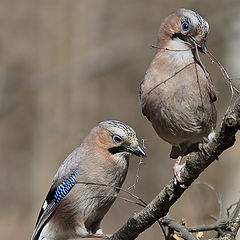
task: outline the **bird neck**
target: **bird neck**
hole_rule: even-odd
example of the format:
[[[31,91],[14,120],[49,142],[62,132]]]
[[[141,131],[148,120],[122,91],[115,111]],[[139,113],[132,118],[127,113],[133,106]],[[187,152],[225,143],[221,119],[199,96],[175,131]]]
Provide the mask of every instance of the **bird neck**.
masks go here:
[[[158,41],[158,46],[157,44],[158,49],[157,51],[157,55],[160,55],[168,61],[172,63],[172,62],[178,65],[183,63],[184,65],[187,64],[188,64],[194,61],[194,55],[191,46],[182,40],[178,38],[174,38],[174,39],[169,38],[167,41]]]

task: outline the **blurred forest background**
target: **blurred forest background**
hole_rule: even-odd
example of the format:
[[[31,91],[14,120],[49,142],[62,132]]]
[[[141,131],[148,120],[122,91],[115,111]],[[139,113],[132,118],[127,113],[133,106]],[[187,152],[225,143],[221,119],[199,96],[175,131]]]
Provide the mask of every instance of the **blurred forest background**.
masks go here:
[[[79,145],[90,129],[100,121],[110,119],[122,120],[134,127],[140,139],[144,139],[148,157],[141,167],[140,180],[134,192],[148,202],[166,185],[173,175],[172,171],[173,161],[168,157],[171,147],[157,136],[147,119],[142,116],[138,100],[138,88],[155,52],[149,47],[154,44],[161,21],[174,10],[180,7],[188,8],[198,12],[211,24],[207,45],[209,49],[227,69],[231,77],[240,77],[240,0],[232,0],[184,0],[120,0],[116,1],[106,0],[43,0],[39,1],[25,0],[2,0],[0,6],[0,201],[0,239],[11,240],[16,239],[21,240],[30,239],[40,207],[48,191],[53,177],[58,167],[68,154]],[[209,215],[219,216],[219,207],[216,192],[222,195],[223,215],[226,215],[226,208],[240,197],[240,160],[239,138],[234,147],[227,151],[200,176],[199,181],[211,184],[217,192],[202,184],[193,184],[179,201],[172,207],[170,214],[178,220],[185,218],[190,225],[214,222]],[[137,206],[118,199],[103,221],[103,228],[106,233],[113,233],[135,212],[141,209]],[[210,72],[218,93],[217,109],[220,122],[230,100],[230,92],[219,70],[203,55],[203,61]],[[137,239],[163,239],[159,226],[155,224]],[[130,163],[130,170],[124,186],[126,188],[134,183],[139,160],[133,157]]]

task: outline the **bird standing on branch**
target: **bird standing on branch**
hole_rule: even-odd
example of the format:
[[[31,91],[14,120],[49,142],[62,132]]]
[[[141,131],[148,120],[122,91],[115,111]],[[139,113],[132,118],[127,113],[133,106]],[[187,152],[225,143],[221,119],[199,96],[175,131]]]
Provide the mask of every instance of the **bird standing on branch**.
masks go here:
[[[132,154],[142,157],[146,157],[145,153],[138,144],[138,142],[135,131],[129,126],[119,121],[110,120],[102,122],[93,128],[78,149],[76,149],[67,157],[58,170],[55,176],[51,187],[41,209],[32,238],[32,240],[64,240],[81,237],[96,238],[105,238],[108,236],[102,233],[100,226],[101,220],[114,202],[127,174],[129,162],[129,155]],[[102,186],[107,185],[112,187]]]
[[[153,127],[158,135],[164,140],[173,145],[170,157],[177,158],[174,168],[175,181],[181,182],[180,171],[183,165],[179,165],[182,157],[193,150],[197,150],[193,146],[199,148],[198,144],[208,137],[209,133],[213,131],[216,125],[217,115],[214,103],[216,99],[215,91],[209,75],[202,63],[199,57],[199,51],[205,54],[207,50],[205,43],[209,29],[208,23],[198,14],[190,10],[181,8],[175,11],[164,20],[160,27],[158,35],[157,50],[156,54],[146,73],[145,77],[140,87],[139,94],[143,114],[151,121]]]

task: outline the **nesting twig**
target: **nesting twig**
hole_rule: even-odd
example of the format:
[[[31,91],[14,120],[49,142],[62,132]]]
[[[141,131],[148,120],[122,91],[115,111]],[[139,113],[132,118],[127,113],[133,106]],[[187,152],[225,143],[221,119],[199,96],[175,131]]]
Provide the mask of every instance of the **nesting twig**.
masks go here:
[[[139,182],[140,176],[140,169],[142,164],[144,164],[144,159],[141,157],[140,157],[137,170],[134,184],[128,187],[128,190],[133,189],[135,189],[138,182]],[[144,139],[142,139],[142,148],[145,149],[146,149],[145,144]]]
[[[149,94],[154,90],[161,85],[166,83],[168,81],[174,77],[179,73],[181,72],[188,67],[193,64],[195,64],[195,62],[192,62],[188,64],[179,70],[177,71],[171,76],[162,82],[159,83],[151,89],[149,90],[147,94]]]
[[[143,204],[136,201],[134,201],[130,199],[124,197],[118,196],[115,197],[122,200],[123,200],[127,202],[135,204],[142,207],[143,207],[147,206]],[[88,197],[87,199],[102,198],[108,197],[112,197],[113,196],[103,195],[94,195],[96,196]]]
[[[240,94],[240,90],[234,86],[233,87],[232,80],[240,80],[240,78],[230,78],[228,73],[221,63],[219,62],[209,50],[207,50],[206,54],[210,59],[212,63],[216,64],[222,73],[224,78],[226,81],[226,82],[230,87],[232,98],[231,97],[231,102],[232,104],[232,99],[235,93],[236,93]],[[160,49],[168,51],[178,52],[191,51],[189,50],[195,49],[196,51],[197,60],[203,69],[207,78],[209,79],[209,75],[207,73],[206,69],[201,60],[199,54],[198,49],[196,43],[193,44],[195,44],[195,48],[191,47],[191,45],[189,49],[171,49],[163,47],[160,47],[152,45],[151,46],[152,49]],[[231,107],[231,104],[230,105]]]
[[[216,64],[221,71],[225,80],[226,80],[226,83],[229,84],[231,91],[232,97],[233,97],[235,92],[240,93],[240,89],[239,91],[235,86],[234,87],[231,81],[233,80],[229,77],[229,76],[226,70],[223,66],[213,55],[208,49],[206,53],[209,58],[210,58],[211,62]]]
[[[138,182],[139,182],[140,176],[140,168],[141,166],[144,162],[143,158],[141,157],[138,164],[136,175],[135,179],[134,184],[128,187],[128,190],[133,189],[135,189]]]
[[[120,187],[115,186],[102,183],[87,182],[85,181],[77,181],[76,184],[92,185],[101,186],[112,188],[116,189],[117,190],[124,192],[128,194],[132,197],[141,202],[142,205],[146,206],[147,204],[144,200],[139,197],[131,192],[127,190],[123,189]]]
[[[170,51],[176,52],[180,52],[189,51],[193,49],[190,45],[190,49],[171,49],[163,47],[159,47],[154,45],[151,45],[151,48],[154,49],[160,49]]]

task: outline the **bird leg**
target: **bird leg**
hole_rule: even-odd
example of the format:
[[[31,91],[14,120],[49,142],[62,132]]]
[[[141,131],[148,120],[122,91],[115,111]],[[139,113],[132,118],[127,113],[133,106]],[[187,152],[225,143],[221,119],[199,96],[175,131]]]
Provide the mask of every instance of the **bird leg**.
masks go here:
[[[182,188],[185,188],[185,186],[186,185],[182,184],[181,172],[182,168],[185,166],[185,163],[181,164],[180,163],[183,157],[182,155],[179,155],[173,167],[174,175],[174,184],[177,185],[179,183]]]

